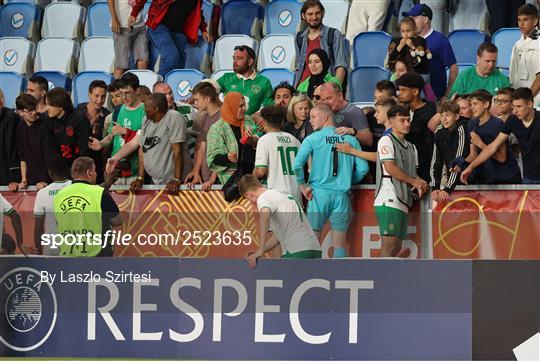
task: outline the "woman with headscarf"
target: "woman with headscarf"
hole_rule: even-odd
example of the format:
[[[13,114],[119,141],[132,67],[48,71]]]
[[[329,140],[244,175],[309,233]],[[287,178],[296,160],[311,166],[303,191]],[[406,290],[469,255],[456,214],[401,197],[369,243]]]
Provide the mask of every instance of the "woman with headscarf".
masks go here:
[[[255,149],[258,138],[262,135],[257,126],[249,116],[245,115],[246,108],[247,108],[244,96],[240,93],[236,92],[229,92],[224,98],[223,104],[221,108],[221,118],[210,127],[207,137],[207,162],[211,171],[216,172],[220,183],[224,184],[239,167],[243,175],[253,172],[255,158]]]
[[[322,49],[313,49],[308,56],[308,67],[311,75],[307,78],[297,87],[297,91],[308,95],[311,99],[313,98],[314,90],[320,85],[326,82],[335,82],[341,89],[341,82],[329,73],[330,61],[327,53]]]

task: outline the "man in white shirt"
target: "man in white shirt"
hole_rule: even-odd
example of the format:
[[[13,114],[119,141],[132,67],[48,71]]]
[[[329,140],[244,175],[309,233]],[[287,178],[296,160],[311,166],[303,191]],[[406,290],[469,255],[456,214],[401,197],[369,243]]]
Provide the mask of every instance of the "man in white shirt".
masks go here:
[[[317,237],[311,227],[304,212],[293,196],[274,190],[266,190],[254,175],[244,175],[238,183],[239,192],[248,200],[257,205],[259,212],[259,247],[257,251],[249,253],[246,257],[251,268],[255,268],[258,258],[279,244],[282,250],[282,258],[307,259],[314,259],[321,258],[322,254]],[[268,239],[268,233],[271,229],[273,235]]]
[[[278,106],[269,106],[262,109],[261,112],[265,125],[266,134],[260,138],[257,144],[254,175],[261,179],[266,176],[267,178],[268,189],[280,191],[284,193],[292,195],[300,205],[302,202],[302,196],[296,180],[294,171],[292,167],[297,153],[301,145],[300,141],[290,134],[280,130],[285,120],[285,112],[283,108]]]
[[[539,18],[538,11],[534,5],[530,4],[522,5],[518,10],[518,23],[520,31],[523,34],[513,47],[509,72],[511,85],[515,88],[525,87],[531,89],[534,97],[534,104],[536,108],[540,107],[540,31],[538,28]]]

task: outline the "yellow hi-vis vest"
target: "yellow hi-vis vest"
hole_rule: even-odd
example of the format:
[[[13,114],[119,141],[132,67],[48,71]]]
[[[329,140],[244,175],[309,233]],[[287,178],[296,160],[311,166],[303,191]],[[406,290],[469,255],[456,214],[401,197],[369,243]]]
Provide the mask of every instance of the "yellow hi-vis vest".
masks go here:
[[[101,202],[104,189],[100,186],[83,183],[73,183],[73,184],[59,191],[54,198],[54,210],[58,228],[58,233],[63,235],[63,241],[60,247],[60,255],[67,256],[95,256],[99,254],[102,248],[101,244],[102,234],[102,217]]]

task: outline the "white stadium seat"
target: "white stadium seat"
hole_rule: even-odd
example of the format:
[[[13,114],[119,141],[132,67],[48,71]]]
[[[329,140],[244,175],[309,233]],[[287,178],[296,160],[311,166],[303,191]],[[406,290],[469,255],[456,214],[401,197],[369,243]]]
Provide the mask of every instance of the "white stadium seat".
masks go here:
[[[98,71],[110,73],[114,72],[114,64],[115,60],[114,45],[113,39],[109,37],[89,37],[82,42],[79,60],[78,71]]]
[[[149,70],[131,70],[128,72],[136,75],[139,79],[140,86],[141,85],[147,86],[151,91],[152,89],[154,84],[159,81],[163,81],[163,77],[160,75]]]
[[[283,35],[269,35],[262,39],[259,50],[258,65],[258,69],[281,68],[287,68],[294,71],[296,52],[294,41],[295,43],[295,36],[282,34]]]
[[[73,75],[79,49],[78,45],[73,39],[55,38],[47,38],[40,41],[37,46],[36,55],[36,59],[34,67],[34,71],[55,71]]]
[[[0,72],[15,72],[21,74],[32,72],[32,65],[35,53],[35,45],[26,38],[18,37],[7,37],[3,38],[0,38],[0,49],[2,58],[0,64]]]
[[[70,2],[56,2],[48,5],[45,9],[43,23],[41,33],[43,38],[55,37],[75,39],[79,38],[81,26],[84,20],[85,13],[83,8],[76,3]]]
[[[252,38],[246,35],[224,35],[217,40],[215,46],[213,65],[213,70],[226,69],[232,69],[233,63],[232,59],[234,52],[234,48],[240,45],[244,45],[248,46],[252,48],[257,52],[257,42]]]

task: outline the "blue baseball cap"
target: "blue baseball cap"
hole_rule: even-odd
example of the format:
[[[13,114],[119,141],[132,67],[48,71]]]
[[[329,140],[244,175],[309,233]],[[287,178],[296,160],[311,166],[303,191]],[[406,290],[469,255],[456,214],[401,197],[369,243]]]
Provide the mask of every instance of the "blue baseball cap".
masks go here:
[[[403,12],[402,15],[405,16],[410,17],[421,16],[419,15],[425,16],[432,20],[433,16],[433,14],[432,10],[428,5],[424,4],[417,4],[413,6],[413,8],[408,12]]]

